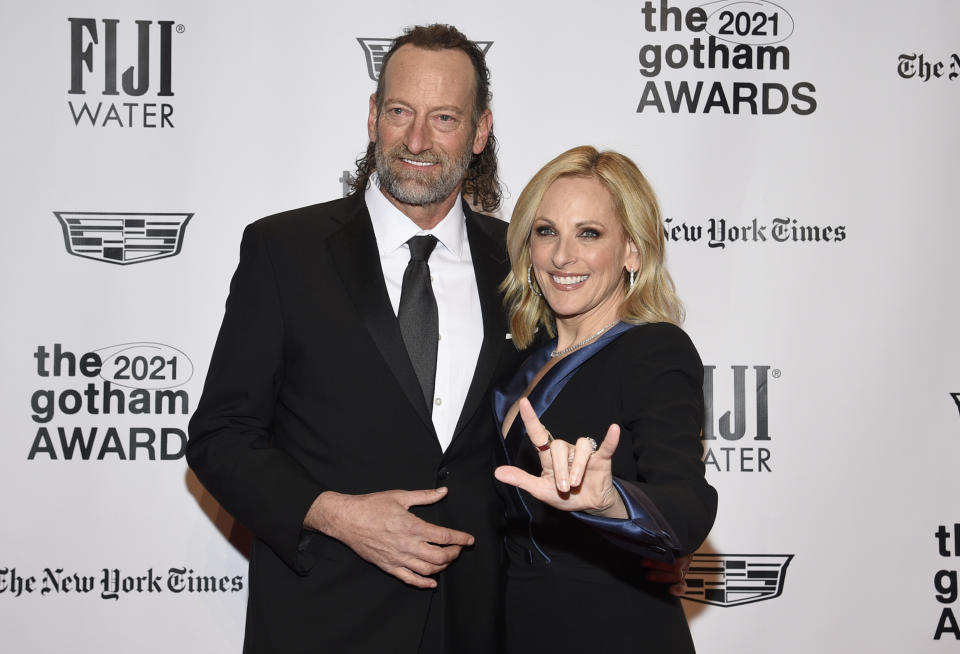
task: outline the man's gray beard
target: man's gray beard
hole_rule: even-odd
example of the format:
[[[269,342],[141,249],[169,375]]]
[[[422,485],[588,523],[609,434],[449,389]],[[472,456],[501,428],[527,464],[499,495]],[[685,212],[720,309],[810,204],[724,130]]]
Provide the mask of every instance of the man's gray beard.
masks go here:
[[[435,161],[440,164],[440,174],[433,180],[423,179],[416,171],[404,177],[397,176],[391,164],[401,157],[417,160],[421,158],[411,154],[402,145],[398,146],[388,155],[384,154],[379,139],[375,145],[375,161],[381,189],[398,201],[404,204],[420,206],[438,203],[448,198],[463,180],[473,155],[469,148],[465,148],[463,154],[458,159],[452,160],[446,154],[438,153],[427,161]]]

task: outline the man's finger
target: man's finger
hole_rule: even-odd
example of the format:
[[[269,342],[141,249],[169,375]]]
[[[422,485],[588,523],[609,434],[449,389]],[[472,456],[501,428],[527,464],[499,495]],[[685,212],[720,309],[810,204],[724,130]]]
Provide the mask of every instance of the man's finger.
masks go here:
[[[444,498],[449,490],[445,487],[441,487],[434,489],[429,489],[406,491],[395,491],[400,502],[407,508],[414,506],[420,506],[433,504]]]
[[[474,544],[474,537],[468,533],[440,526],[421,520],[420,530],[418,534],[422,541],[442,546],[469,546]]]
[[[436,574],[447,568],[449,564],[435,564],[425,560],[412,557],[404,563],[404,567],[416,574],[426,577]]]
[[[438,585],[434,579],[419,575],[404,567],[396,567],[387,571],[405,583],[412,586],[420,588],[434,588]]]
[[[425,542],[416,554],[418,558],[427,563],[439,566],[445,567],[459,556],[462,550],[460,546],[451,545],[449,546],[440,546]]]

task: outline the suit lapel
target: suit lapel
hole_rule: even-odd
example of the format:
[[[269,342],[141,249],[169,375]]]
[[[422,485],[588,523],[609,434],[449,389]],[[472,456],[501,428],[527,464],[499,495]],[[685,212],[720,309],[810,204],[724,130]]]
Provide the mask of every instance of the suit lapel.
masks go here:
[[[483,339],[474,375],[454,432],[454,440],[479,407],[487,392],[503,348],[507,329],[505,315],[498,287],[505,276],[508,266],[504,244],[499,242],[483,230],[480,222],[464,202],[467,231],[477,284],[483,321]]]
[[[428,413],[419,384],[402,339],[402,335],[387,292],[372,225],[366,205],[359,199],[342,228],[330,235],[327,240],[327,247],[333,263],[366,329],[395,377],[404,393],[430,431],[434,431],[433,423]]]

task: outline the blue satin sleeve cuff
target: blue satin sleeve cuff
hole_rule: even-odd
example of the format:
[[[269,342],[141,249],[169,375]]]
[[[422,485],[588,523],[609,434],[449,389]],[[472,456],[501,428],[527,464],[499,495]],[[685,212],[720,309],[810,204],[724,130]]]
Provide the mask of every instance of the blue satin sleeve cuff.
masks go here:
[[[628,518],[624,519],[608,518],[581,512],[571,512],[573,516],[590,525],[610,541],[624,549],[649,559],[671,563],[679,553],[679,545],[677,537],[650,499],[638,488],[631,484],[622,482],[615,478],[613,482],[627,510]]]

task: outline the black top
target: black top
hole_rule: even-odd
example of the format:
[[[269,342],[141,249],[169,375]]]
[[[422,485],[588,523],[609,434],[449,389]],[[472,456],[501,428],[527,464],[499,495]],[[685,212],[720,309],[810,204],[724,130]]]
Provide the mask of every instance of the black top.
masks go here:
[[[577,515],[551,509],[523,491],[500,484],[498,489],[507,506],[508,533],[507,537],[508,567],[507,618],[508,651],[547,651],[543,630],[532,628],[542,607],[545,621],[558,602],[576,608],[561,628],[552,628],[557,640],[548,647],[551,652],[575,651],[579,647],[596,647],[600,624],[607,647],[633,646],[623,651],[645,651],[638,645],[658,643],[656,651],[693,651],[680,602],[667,594],[665,586],[647,583],[639,558],[662,552],[685,554],[694,551],[705,539],[716,515],[716,491],[705,481],[700,436],[703,418],[702,363],[687,335],[673,324],[661,323],[625,328],[581,350],[572,365],[561,362],[544,376],[529,397],[542,422],[555,437],[573,442],[580,436],[591,436],[599,442],[612,422],[621,425],[621,438],[612,466],[632,519],[591,524]],[[518,466],[533,474],[540,474],[540,460],[517,417],[499,454],[499,462]],[[529,356],[534,365],[556,346],[553,341]],[[518,395],[500,396],[498,406],[510,406]],[[516,378],[504,388],[516,388],[523,383]]]

